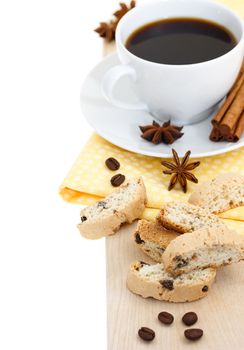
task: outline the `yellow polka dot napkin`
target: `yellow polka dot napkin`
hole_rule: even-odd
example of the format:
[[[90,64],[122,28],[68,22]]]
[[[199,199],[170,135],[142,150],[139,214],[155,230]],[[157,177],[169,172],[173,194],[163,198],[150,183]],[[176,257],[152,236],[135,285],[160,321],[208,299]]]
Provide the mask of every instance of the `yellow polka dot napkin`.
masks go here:
[[[163,168],[160,163],[160,159],[141,155],[130,152],[117,147],[111,144],[94,133],[80,154],[64,180],[60,188],[60,195],[68,202],[86,205],[92,204],[101,198],[107,195],[114,190],[110,183],[110,177],[117,173],[122,173],[128,178],[142,176],[147,189],[148,199],[148,207],[144,213],[144,218],[151,220],[153,219],[164,202],[172,200],[180,200],[187,201],[189,196],[197,186],[196,184],[188,183],[188,191],[185,195],[178,187],[170,192],[167,189],[170,177],[162,174]],[[244,146],[240,149],[224,154],[212,157],[200,158],[201,164],[194,172],[198,179],[200,184],[213,178],[222,173],[231,172],[244,174]],[[244,207],[239,207],[228,211],[220,215],[230,227],[244,233]],[[218,0],[239,13],[244,18],[244,0]],[[114,157],[119,160],[121,166],[118,172],[113,172],[106,168],[104,161],[109,157]],[[114,50],[114,45],[104,45],[104,55]]]
[[[171,200],[180,200],[187,201],[190,194],[193,192],[197,185],[192,183],[188,183],[188,191],[185,195],[178,186],[170,192],[167,189],[170,176],[162,174],[163,167],[160,159],[129,152],[113,145],[97,135],[93,134],[69,172],[62,184],[60,189],[60,193],[64,199],[70,202],[87,205],[91,204],[110,193],[114,190],[110,183],[111,177],[117,173],[121,173],[125,175],[127,179],[135,177],[142,176],[147,189],[148,199],[148,208],[160,209],[164,203]],[[224,154],[212,157],[200,158],[201,163],[199,167],[194,170],[194,173],[199,180],[200,184],[213,178],[222,173],[231,172],[240,173],[244,174],[244,146],[240,149]],[[221,214],[223,218],[238,220],[244,220],[244,206]],[[105,160],[109,157],[115,157],[120,163],[120,169],[114,172],[108,169],[105,165]]]

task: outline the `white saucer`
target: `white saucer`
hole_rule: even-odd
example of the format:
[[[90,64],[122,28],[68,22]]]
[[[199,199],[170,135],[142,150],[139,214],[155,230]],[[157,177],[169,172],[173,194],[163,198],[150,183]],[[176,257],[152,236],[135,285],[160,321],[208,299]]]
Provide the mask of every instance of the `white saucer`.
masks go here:
[[[113,66],[120,63],[119,62],[116,52],[101,61],[89,74],[85,80],[81,90],[81,105],[82,111],[89,124],[93,127],[98,134],[115,145],[127,150],[141,154],[156,157],[172,157],[171,148],[176,149],[179,155],[183,156],[187,150],[191,150],[193,157],[201,157],[210,156],[227,152],[239,148],[244,145],[244,134],[237,143],[219,142],[216,143],[209,140],[211,125],[210,121],[212,116],[205,120],[196,124],[190,125],[183,128],[184,135],[172,145],[167,145],[163,144],[155,145],[141,138],[141,132],[138,126],[141,125],[151,124],[154,118],[148,113],[140,111],[133,111],[117,108],[108,103],[101,92],[101,81],[106,71]],[[136,99],[136,94],[130,81],[125,78],[118,83],[117,93],[126,101],[131,101]]]

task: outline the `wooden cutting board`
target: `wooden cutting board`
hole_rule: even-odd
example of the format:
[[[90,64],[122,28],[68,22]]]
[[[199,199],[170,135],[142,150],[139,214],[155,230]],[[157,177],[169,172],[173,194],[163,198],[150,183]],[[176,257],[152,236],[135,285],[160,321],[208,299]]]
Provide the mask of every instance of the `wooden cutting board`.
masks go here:
[[[132,235],[135,224],[122,228],[117,234],[106,239],[107,273],[107,286],[108,350],[142,350],[146,349],[161,350],[179,350],[183,349],[206,350],[244,350],[244,264],[240,263],[220,269],[217,274],[216,281],[206,298],[190,303],[184,303],[176,304],[149,299],[145,299],[131,293],[126,287],[126,279],[128,268],[131,262],[138,259],[150,263],[150,259],[145,256],[133,242]],[[204,329],[204,336],[198,342],[190,342],[184,338],[184,332],[186,328],[180,320],[186,311],[194,311],[198,314],[199,320],[195,326]],[[144,342],[138,337],[137,332],[142,325],[153,329],[156,333],[155,339],[149,343]],[[157,316],[160,311],[167,311],[174,314],[175,320],[171,326],[165,326],[158,321]]]

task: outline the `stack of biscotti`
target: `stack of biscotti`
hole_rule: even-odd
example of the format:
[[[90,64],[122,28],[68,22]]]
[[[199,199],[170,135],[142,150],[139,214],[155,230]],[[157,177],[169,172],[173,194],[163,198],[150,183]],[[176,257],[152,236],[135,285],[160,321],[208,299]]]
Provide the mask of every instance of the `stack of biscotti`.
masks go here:
[[[218,267],[238,262],[244,259],[244,237],[229,229],[225,226],[221,227],[202,228],[196,231],[180,235],[170,241],[162,255],[162,259],[161,264],[152,265],[139,262],[134,262],[130,267],[127,279],[127,286],[133,293],[141,295],[143,297],[152,297],[159,300],[165,300],[175,302],[191,301],[199,299],[206,296],[214,280],[216,273]]]
[[[222,220],[205,209],[187,203],[179,202],[168,202],[164,206],[160,211],[156,219],[156,222],[151,222],[144,220],[138,221],[137,227],[134,233],[134,240],[137,245],[143,252],[151,257],[155,262],[162,262],[162,255],[169,243],[180,234],[195,231],[203,227],[210,227],[221,228],[226,226]]]
[[[229,230],[221,219],[211,213],[208,208],[180,202],[171,202],[166,204],[160,211],[155,222],[139,221],[134,236],[135,243],[158,264],[152,265],[137,261],[131,264],[128,274],[127,281],[127,286],[133,293],[141,295],[143,297],[152,297],[159,300],[165,300],[175,302],[192,301],[206,296],[214,280],[216,273],[216,269],[221,266],[237,262],[244,259],[244,237],[233,231]],[[240,198],[236,199],[240,204]]]
[[[131,291],[144,297],[151,297],[161,300],[176,302],[192,301],[206,296],[214,280],[218,267],[240,261],[244,259],[244,238],[235,232],[228,229],[222,220],[214,214],[239,206],[244,204],[244,176],[228,174],[219,176],[214,180],[201,186],[197,190],[189,199],[189,203],[175,202],[166,203],[159,213],[155,222],[149,222],[145,220],[139,220],[134,235],[135,244],[157,264],[149,264],[138,261],[131,264],[127,280],[127,286]],[[146,191],[142,178],[129,180],[104,199],[82,210],[80,214],[82,222],[77,226],[83,236],[90,239],[95,239],[113,234],[125,223],[130,223],[142,217],[146,202]]]
[[[152,297],[158,300],[162,300],[172,302],[184,302],[196,300],[206,296],[210,287],[214,281],[216,274],[216,269],[212,268],[207,268],[203,270],[194,270],[188,273],[185,273],[175,277],[166,271],[163,264],[157,264],[151,265],[144,262],[135,261],[130,266],[127,278],[127,286],[132,292],[145,298]]]

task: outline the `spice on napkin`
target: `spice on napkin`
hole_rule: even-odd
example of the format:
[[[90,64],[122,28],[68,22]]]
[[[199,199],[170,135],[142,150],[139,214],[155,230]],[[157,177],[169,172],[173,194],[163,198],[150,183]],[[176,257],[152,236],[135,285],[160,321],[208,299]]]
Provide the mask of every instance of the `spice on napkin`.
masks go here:
[[[142,176],[147,189],[148,199],[148,208],[157,209],[161,208],[163,204],[168,201],[177,200],[187,201],[189,196],[196,188],[195,184],[189,183],[188,193],[185,194],[179,189],[169,192],[167,188],[168,186],[168,176],[162,176],[162,170],[161,159],[138,154],[127,151],[113,145],[94,133],[83,149],[64,180],[60,188],[60,194],[66,201],[74,203],[88,205],[93,204],[113,191],[114,187],[110,184],[111,172],[105,164],[105,160],[110,157],[117,159],[120,164],[120,169],[113,172],[114,174],[122,172],[127,179]],[[200,184],[214,178],[221,173],[232,172],[244,174],[244,147],[237,150],[216,156],[201,158],[201,166],[195,169],[194,173],[198,179]],[[221,217],[237,219],[244,221],[244,207],[240,207],[221,214]]]

